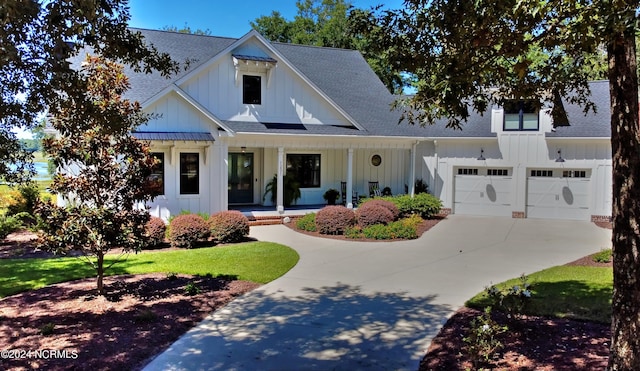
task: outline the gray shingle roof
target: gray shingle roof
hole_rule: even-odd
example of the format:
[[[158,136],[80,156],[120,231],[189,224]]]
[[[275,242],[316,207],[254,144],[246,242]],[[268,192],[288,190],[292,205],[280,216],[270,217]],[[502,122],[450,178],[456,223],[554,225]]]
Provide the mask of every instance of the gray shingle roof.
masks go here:
[[[569,104],[564,100],[564,104],[568,117],[570,126],[565,126],[557,127],[554,132],[547,133],[546,136],[551,138],[574,137],[605,138],[610,138],[611,134],[611,121],[609,87],[608,81],[595,81],[590,83],[591,97],[591,101],[596,104],[597,113],[590,112],[585,116],[583,108],[574,104]]]
[[[487,138],[497,136],[491,131],[491,108],[481,115],[473,111],[461,130],[446,129],[444,120],[424,128],[403,122],[399,124],[400,111],[390,111],[391,103],[398,97],[391,95],[358,51],[280,43],[270,44],[319,89],[353,119],[364,130],[328,125],[282,125],[275,127],[273,123],[226,122],[235,132],[301,134],[379,136],[469,138]],[[189,61],[188,67],[168,79],[155,72],[151,74],[137,73],[127,70],[132,88],[127,94],[127,98],[144,103],[174,82],[208,61],[233,44],[238,39],[141,29],[131,29],[140,32],[148,43],[153,45],[160,51],[169,53],[177,62]],[[598,108],[597,115],[591,112],[585,117],[580,107],[566,103],[570,126],[557,128],[555,132],[547,133],[547,137],[610,137],[610,124],[608,85],[605,80],[591,83],[592,97]],[[84,58],[80,55],[72,62],[79,63]]]

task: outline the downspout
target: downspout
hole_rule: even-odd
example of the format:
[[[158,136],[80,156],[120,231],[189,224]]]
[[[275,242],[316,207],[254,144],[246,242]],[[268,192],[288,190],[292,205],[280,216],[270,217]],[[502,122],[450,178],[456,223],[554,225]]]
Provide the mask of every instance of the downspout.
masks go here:
[[[437,187],[438,181],[437,183],[439,167],[438,149],[437,144],[438,146],[437,140],[433,140],[434,146],[434,151],[435,165],[433,177],[433,195],[437,195]]]
[[[415,141],[412,145],[411,150],[411,155],[410,176],[409,193],[412,198],[414,197],[415,193],[416,170],[416,161],[417,151],[416,151],[419,141]]]

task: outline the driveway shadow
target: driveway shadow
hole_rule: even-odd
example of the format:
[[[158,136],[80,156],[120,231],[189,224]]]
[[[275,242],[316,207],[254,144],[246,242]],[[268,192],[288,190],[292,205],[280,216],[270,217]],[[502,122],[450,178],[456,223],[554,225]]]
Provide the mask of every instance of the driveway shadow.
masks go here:
[[[365,293],[359,287],[339,283],[318,289],[304,289],[304,294],[297,297],[285,297],[277,294],[269,295],[256,291],[236,300],[210,317],[182,338],[147,366],[148,370],[172,369],[249,370],[416,370],[431,338],[435,336],[453,310],[448,306],[433,304],[434,296],[412,298],[404,293]]]

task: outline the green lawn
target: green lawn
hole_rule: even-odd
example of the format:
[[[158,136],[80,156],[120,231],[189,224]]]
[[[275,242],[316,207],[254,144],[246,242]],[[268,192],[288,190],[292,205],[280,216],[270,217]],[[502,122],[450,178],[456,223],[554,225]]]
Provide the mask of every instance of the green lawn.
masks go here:
[[[163,252],[146,252],[135,254],[130,254],[126,261],[118,262],[108,271],[106,275],[129,274],[137,274],[157,272],[172,272],[186,274],[205,274],[234,276],[238,279],[262,283],[267,283],[283,275],[297,263],[299,256],[293,249],[279,244],[267,242],[250,242],[241,244],[186,250],[179,250]],[[19,292],[38,288],[55,283],[95,276],[95,270],[81,259],[68,257],[52,259],[0,259],[0,297],[5,297]],[[106,265],[115,258],[115,255],[109,255]]]
[[[530,302],[525,310],[526,314],[586,320],[604,323],[611,323],[611,303],[613,280],[612,268],[604,268],[581,266],[558,266],[534,273],[528,276],[528,281],[532,286],[532,296]],[[475,308],[482,308],[491,304],[486,294],[482,292],[468,301],[465,305]],[[520,279],[512,279],[496,286],[501,287],[511,287],[520,283]]]

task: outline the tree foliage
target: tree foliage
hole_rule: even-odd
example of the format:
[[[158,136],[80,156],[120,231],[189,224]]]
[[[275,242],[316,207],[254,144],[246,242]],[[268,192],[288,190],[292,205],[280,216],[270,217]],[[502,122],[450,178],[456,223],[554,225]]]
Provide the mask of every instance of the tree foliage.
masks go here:
[[[584,107],[585,112],[596,109],[590,98],[588,81],[602,70],[602,55],[606,53],[607,62],[606,71],[610,87],[613,178],[613,242],[614,280],[612,337],[609,367],[614,370],[640,370],[640,278],[640,156],[636,46],[635,36],[638,32],[639,2],[630,0],[599,1],[595,0],[479,0],[473,1],[407,0],[402,10],[354,12],[352,21],[357,32],[363,33],[393,62],[393,67],[413,74],[417,79],[418,92],[412,99],[402,102],[406,107],[404,118],[410,122],[426,125],[445,118],[451,128],[463,128],[471,109],[481,113],[492,104],[501,105],[508,99],[534,99],[550,108],[555,126],[569,125],[561,98]]]
[[[363,10],[353,9],[350,2],[342,0],[298,0],[296,4],[298,11],[294,19],[290,21],[284,18],[278,11],[274,11],[268,16],[262,16],[251,22],[251,26],[270,41],[288,43],[359,50],[363,55],[371,67],[391,92],[400,92],[405,84],[403,79],[398,70],[389,67],[388,61],[385,59],[386,53],[372,50],[371,41],[361,33],[354,33],[350,26],[349,19],[350,12]]]
[[[129,17],[128,0],[106,0],[102,1],[86,0],[54,0],[42,1],[4,0],[0,6],[0,177],[8,181],[20,181],[26,178],[23,171],[29,168],[30,156],[21,147],[12,130],[16,128],[32,129],[37,123],[37,118],[59,95],[74,96],[82,94],[80,81],[82,77],[66,62],[67,58],[76,55],[85,47],[109,59],[122,61],[140,71],[152,72],[155,68],[165,74],[177,71],[178,65],[170,59],[170,55],[162,54],[152,47],[145,45],[140,34],[126,29]]]
[[[207,36],[211,36],[212,32],[208,29],[203,30],[198,28],[199,29],[191,29],[191,28],[186,22],[185,25],[181,28],[176,27],[178,26],[169,25],[162,27],[163,32],[164,31],[182,33],[200,35]]]
[[[148,115],[143,113],[139,104],[122,99],[122,94],[130,87],[121,65],[95,57],[88,56],[82,67],[80,73],[86,76],[86,95],[61,97],[51,109],[53,127],[60,135],[56,138],[46,138],[43,142],[45,150],[57,167],[67,170],[55,175],[50,187],[53,192],[67,195],[67,205],[61,208],[49,202],[39,206],[43,222],[40,242],[46,248],[57,253],[66,253],[72,250],[80,250],[97,272],[97,290],[103,294],[104,254],[115,248],[122,248],[124,252],[137,251],[145,244],[145,225],[149,218],[148,210],[140,205],[152,198],[153,184],[148,180],[155,162],[147,145],[135,139],[130,133],[137,127],[148,120]]]

